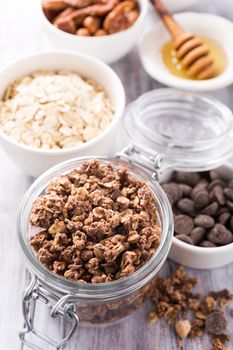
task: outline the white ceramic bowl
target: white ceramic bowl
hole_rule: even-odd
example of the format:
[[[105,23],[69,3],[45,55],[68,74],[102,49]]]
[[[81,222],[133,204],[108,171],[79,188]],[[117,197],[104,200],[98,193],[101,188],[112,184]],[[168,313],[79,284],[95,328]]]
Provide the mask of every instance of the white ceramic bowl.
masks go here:
[[[174,261],[185,266],[193,268],[202,269],[211,269],[220,267],[228,264],[233,262],[233,243],[224,246],[213,248],[206,248],[195,246],[190,245],[181,241],[175,237],[173,237],[173,242],[169,254],[169,258]],[[224,179],[228,180],[233,179],[233,164],[227,163],[216,170]]]
[[[127,54],[133,47],[136,43],[142,31],[148,8],[148,0],[138,0],[140,5],[140,15],[134,24],[128,29],[118,33],[99,37],[85,37],[73,35],[56,28],[53,24],[50,23],[44,14],[41,4],[41,0],[39,0],[39,7],[38,11],[49,41],[54,48],[71,50],[90,54],[102,60],[107,63],[111,63],[118,60]]]
[[[37,54],[22,58],[4,68],[0,72],[0,97],[3,95],[8,85],[18,78],[31,72],[38,70],[58,70],[63,69],[77,72],[84,77],[91,78],[104,87],[115,109],[115,115],[110,125],[100,134],[96,137],[82,145],[70,148],[58,150],[45,150],[33,148],[26,146],[17,142],[8,136],[0,129],[0,143],[10,159],[26,173],[33,176],[37,176],[52,166],[70,158],[82,156],[97,155],[107,156],[114,152],[116,148],[117,135],[120,119],[124,111],[125,103],[125,94],[123,86],[120,80],[114,71],[109,66],[95,58],[85,55],[76,53],[55,51],[53,52]]]
[[[213,39],[220,43],[225,51],[227,56],[227,65],[224,71],[218,77],[209,80],[197,81],[179,78],[171,74],[162,61],[161,52],[162,46],[171,39],[163,23],[160,21],[155,25],[154,29],[147,34],[141,41],[139,49],[140,56],[144,69],[151,77],[164,84],[173,87],[193,91],[208,91],[222,88],[231,85],[233,82],[233,62],[232,58],[233,46],[233,26],[232,22],[222,17],[211,14],[189,12],[185,12],[174,15],[175,19],[180,23],[184,30],[196,33],[198,35],[208,37]]]

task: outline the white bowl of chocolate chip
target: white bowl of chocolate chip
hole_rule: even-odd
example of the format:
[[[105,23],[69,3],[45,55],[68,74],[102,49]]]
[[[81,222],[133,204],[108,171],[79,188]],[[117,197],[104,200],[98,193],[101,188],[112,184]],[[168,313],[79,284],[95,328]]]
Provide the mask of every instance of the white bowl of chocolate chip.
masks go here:
[[[115,62],[127,54],[133,47],[136,43],[142,31],[148,8],[148,0],[132,0],[128,1],[124,0],[120,2],[116,0],[109,0],[104,3],[100,1],[82,0],[70,0],[62,1],[50,0],[39,0],[38,12],[50,44],[55,48],[77,51],[92,55],[102,60],[107,63]]]
[[[172,206],[174,215],[174,225],[175,229],[173,241],[169,256],[173,260],[178,263],[189,267],[201,269],[208,269],[220,267],[233,262],[233,165],[228,163],[210,172],[196,173],[188,173],[174,172],[168,177],[163,180],[163,187],[168,196]]]

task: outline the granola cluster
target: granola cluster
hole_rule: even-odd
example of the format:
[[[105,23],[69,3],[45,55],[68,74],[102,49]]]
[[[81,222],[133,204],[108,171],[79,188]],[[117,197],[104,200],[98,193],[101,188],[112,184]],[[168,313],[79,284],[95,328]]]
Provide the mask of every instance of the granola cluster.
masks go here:
[[[44,229],[30,238],[30,242],[36,253],[38,260],[54,273],[61,275],[68,279],[86,283],[96,283],[109,282],[130,275],[141,267],[154,254],[160,243],[160,235],[161,229],[159,225],[155,201],[147,184],[133,177],[126,167],[114,167],[110,164],[106,164],[96,160],[91,160],[83,163],[80,168],[72,171],[66,175],[61,175],[50,182],[43,195],[36,200],[33,206],[30,218],[31,225]]]
[[[233,299],[233,295],[226,289],[215,292],[210,292],[204,295],[200,293],[194,293],[193,289],[197,286],[198,282],[196,278],[189,277],[187,273],[181,265],[172,275],[166,278],[162,277],[157,278],[153,289],[151,298],[154,304],[154,310],[149,313],[148,320],[151,324],[156,322],[163,317],[168,324],[174,328],[179,338],[180,347],[183,348],[183,342],[186,337],[194,338],[199,337],[206,333],[210,336],[212,345],[212,350],[227,350],[225,343],[231,339],[227,332],[227,322],[225,309],[229,306]]]

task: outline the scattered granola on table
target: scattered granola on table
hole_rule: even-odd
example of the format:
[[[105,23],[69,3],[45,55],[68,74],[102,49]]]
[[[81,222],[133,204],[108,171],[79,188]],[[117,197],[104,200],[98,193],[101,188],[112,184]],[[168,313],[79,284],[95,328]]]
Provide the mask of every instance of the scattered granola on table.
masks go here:
[[[192,338],[201,337],[205,332],[210,336],[212,344],[211,350],[231,350],[224,345],[232,338],[232,334],[228,336],[227,321],[225,309],[229,306],[233,299],[233,295],[226,289],[215,292],[210,292],[204,295],[200,293],[194,293],[193,290],[198,284],[198,280],[189,276],[182,266],[179,266],[175,272],[167,278],[161,277],[157,277],[154,287],[151,293],[151,298],[154,304],[154,309],[149,313],[148,318],[149,323],[154,323],[163,317],[168,324],[173,327],[179,338],[179,346],[183,348],[185,338]]]
[[[79,169],[73,170],[67,174],[59,176],[51,181],[44,193],[34,203],[30,217],[31,225],[44,229],[32,237],[30,242],[40,262],[53,272],[72,280],[92,283],[109,282],[130,275],[146,263],[155,252],[160,243],[160,226],[155,201],[147,184],[133,177],[126,167],[114,167],[110,164],[102,163],[97,160],[90,160],[83,163]]]
[[[35,148],[50,149],[60,149],[73,147],[86,142],[95,137],[105,129],[111,122],[114,117],[114,109],[104,89],[91,80],[83,79],[78,73],[66,71],[37,71],[16,80],[13,84],[9,86],[3,98],[0,102],[0,128],[9,136],[18,142]]]

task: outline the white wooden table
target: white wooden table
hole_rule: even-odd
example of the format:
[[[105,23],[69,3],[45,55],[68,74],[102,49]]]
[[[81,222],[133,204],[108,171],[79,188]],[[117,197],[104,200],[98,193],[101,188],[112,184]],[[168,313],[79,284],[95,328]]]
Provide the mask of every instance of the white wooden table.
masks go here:
[[[18,244],[16,232],[16,217],[20,201],[25,191],[30,185],[32,180],[20,172],[8,159],[0,149],[0,350],[16,350],[20,349],[18,333],[22,326],[21,303],[21,296],[25,283],[25,268]],[[86,328],[80,327],[68,346],[67,350],[161,350],[173,350],[178,349],[173,332],[162,322],[155,325],[148,325],[146,319],[147,313],[151,306],[148,302],[145,307],[117,325],[106,328]],[[35,6],[36,0],[0,0],[1,7],[0,16],[0,66],[9,62],[22,55],[42,50],[48,47],[40,25],[33,13]],[[161,86],[148,77],[143,70],[136,49],[125,58],[113,66],[125,84],[128,102],[134,99],[142,93]],[[199,277],[202,290],[209,290],[227,288],[233,291],[233,263],[223,268],[210,271],[189,270],[191,274]],[[217,13],[233,20],[233,0],[202,0],[191,10]],[[48,315],[43,309],[39,311],[38,323],[41,329],[48,330],[55,339],[59,334],[59,324],[51,324]],[[211,94],[233,108],[233,86]],[[206,350],[210,348],[206,337],[194,342],[187,342],[185,350]],[[175,264],[168,261],[165,265],[163,271],[170,272],[175,268]],[[230,326],[233,331],[233,318]],[[46,346],[43,350],[49,350]]]

